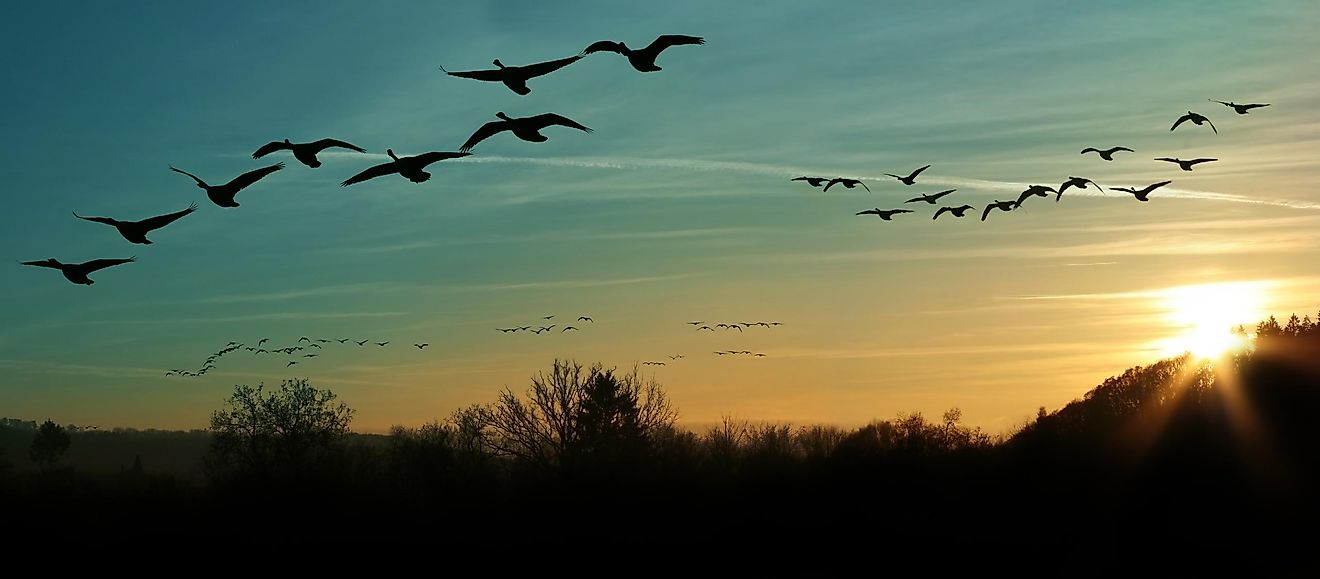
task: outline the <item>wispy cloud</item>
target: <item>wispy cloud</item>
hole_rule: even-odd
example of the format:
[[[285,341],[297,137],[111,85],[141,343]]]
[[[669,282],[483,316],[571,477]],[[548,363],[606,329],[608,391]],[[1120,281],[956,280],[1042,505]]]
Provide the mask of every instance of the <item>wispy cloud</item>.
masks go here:
[[[539,289],[570,289],[640,284],[674,280],[694,277],[698,275],[693,273],[627,278],[604,279],[562,280],[469,285],[463,286],[456,286],[453,288],[470,291],[493,291]]]
[[[119,319],[100,319],[52,322],[37,325],[34,327],[52,328],[109,325],[166,325],[192,323],[236,323],[258,321],[289,320],[334,319],[379,318],[407,316],[410,312],[385,311],[383,312],[283,312],[235,316],[189,317],[174,318],[158,315],[151,318],[141,318],[127,317]]]

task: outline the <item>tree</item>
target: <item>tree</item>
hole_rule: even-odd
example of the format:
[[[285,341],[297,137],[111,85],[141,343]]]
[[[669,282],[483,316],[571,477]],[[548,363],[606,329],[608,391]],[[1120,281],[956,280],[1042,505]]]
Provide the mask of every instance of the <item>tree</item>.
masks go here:
[[[653,380],[643,379],[635,368],[629,373],[619,374],[598,364],[586,369],[576,362],[556,360],[550,372],[534,375],[531,387],[521,396],[506,388],[494,404],[472,407],[460,413],[481,427],[483,443],[495,454],[515,457],[526,464],[543,471],[619,460],[637,455],[647,448],[654,434],[673,425],[677,416],[661,386]]]
[[[36,429],[30,451],[30,458],[40,466],[43,471],[50,471],[71,445],[71,437],[65,428],[48,419]]]
[[[266,391],[263,386],[236,386],[234,392],[226,401],[226,408],[213,412],[210,423],[212,440],[208,466],[213,470],[236,469],[261,476],[270,475],[282,470],[295,472],[322,453],[331,448],[346,435],[354,411],[342,402],[336,402],[337,397],[332,391],[313,388],[306,379],[285,380],[277,391]]]

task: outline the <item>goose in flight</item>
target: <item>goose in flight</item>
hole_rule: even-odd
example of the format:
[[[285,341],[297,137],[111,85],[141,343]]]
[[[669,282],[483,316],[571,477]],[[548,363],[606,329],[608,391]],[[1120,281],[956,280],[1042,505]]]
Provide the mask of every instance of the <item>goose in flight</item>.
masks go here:
[[[939,199],[956,191],[956,188],[947,190],[932,194],[922,194],[921,196],[907,200],[905,203],[910,203],[922,201],[932,205],[936,204]]]
[[[297,364],[299,363],[296,361],[290,361],[286,364],[286,368],[290,367]]]
[[[645,365],[662,366],[667,365],[663,362],[657,361],[646,361],[641,364]]]
[[[376,346],[377,345],[380,347],[384,347],[386,346],[391,342],[387,341],[385,342],[376,342]]]
[[[310,338],[306,336],[301,336],[297,341],[298,343],[305,342],[311,342]]]
[[[586,321],[594,324],[594,320],[590,317],[586,316],[579,316],[578,321]]]
[[[915,170],[907,176],[901,176],[894,174],[886,173],[887,176],[893,177],[904,184],[910,186],[915,184],[916,177],[922,172],[932,166],[928,164]]]
[[[76,218],[88,221],[114,226],[124,238],[132,243],[139,244],[151,244],[152,242],[146,238],[146,234],[153,230],[161,228],[197,210],[197,204],[193,203],[187,209],[173,213],[149,218],[138,221],[121,221],[106,217],[86,217],[73,213]]]
[[[802,176],[802,177],[793,178],[789,181],[805,181],[812,187],[821,187],[822,183],[829,182],[831,178]]]
[[[1096,189],[1103,193],[1104,189],[1092,180],[1084,178],[1069,176],[1067,181],[1061,184],[1060,188],[1056,191],[1056,203],[1060,200],[1064,191],[1070,187],[1074,187],[1080,189],[1086,189],[1090,185],[1094,185]]]
[[[1120,151],[1133,152],[1133,150],[1129,148],[1121,146],[1116,146],[1103,150],[1092,147],[1088,147],[1082,150],[1080,154],[1085,154],[1091,152],[1097,153],[1104,161],[1113,161],[1113,153]]]
[[[687,356],[683,355],[679,354],[680,355],[673,355],[667,356],[671,360],[675,360],[684,358]]]
[[[390,148],[386,152],[392,161],[371,167],[344,181],[340,185],[345,187],[378,177],[397,173],[415,183],[421,183],[430,179],[431,174],[423,170],[426,166],[439,161],[470,156],[465,152],[429,152],[414,156],[398,157]]]
[[[984,209],[981,217],[981,221],[985,221],[992,210],[997,209],[1005,212],[1009,212],[1015,209],[1020,205],[1013,201],[1002,201],[995,199],[993,203],[987,205]]]
[[[838,184],[842,185],[847,189],[851,189],[858,185],[860,185],[869,192],[869,188],[866,184],[859,180],[843,178],[833,178],[827,183],[823,190],[827,192],[833,185]]]
[[[313,358],[319,356],[319,354],[312,353],[308,353],[303,355],[304,358]]]
[[[625,56],[633,67],[640,72],[654,72],[663,70],[654,64],[659,54],[669,47],[683,45],[700,45],[705,43],[704,38],[684,35],[661,35],[646,47],[638,49],[631,49],[621,42],[605,40],[592,43],[581,53],[585,55],[600,52],[612,52]]]
[[[700,326],[702,327],[697,328],[697,331],[705,330],[709,330],[713,332],[714,330],[713,328],[707,325]]]
[[[1017,208],[1020,208],[1025,200],[1033,196],[1044,197],[1048,197],[1048,193],[1058,193],[1055,189],[1051,187],[1039,185],[1032,185],[1021,193],[1015,204]]]
[[[1185,114],[1177,119],[1170,129],[1171,132],[1184,122],[1189,121],[1196,125],[1208,124],[1217,135],[1217,129],[1207,117],[1191,111],[1189,111]]]
[[[366,153],[366,150],[346,142],[334,139],[327,138],[307,143],[292,143],[288,138],[281,141],[273,141],[261,147],[253,153],[252,158],[258,159],[279,150],[291,150],[295,159],[310,168],[316,168],[322,166],[316,155],[325,149],[333,147],[347,149],[361,153]]]
[[[1227,106],[1233,109],[1237,114],[1242,115],[1248,114],[1251,109],[1266,107],[1270,106],[1270,104],[1239,104],[1231,102],[1222,101],[1211,99],[1207,99],[1207,100]]]
[[[573,326],[567,326],[561,329],[561,333],[566,332],[571,330],[576,331],[579,329]]]
[[[75,284],[90,286],[96,283],[87,276],[99,270],[135,261],[135,257],[121,259],[98,259],[80,263],[63,263],[54,258],[38,261],[20,262],[24,265],[50,268],[60,270],[66,279]]]
[[[1193,167],[1198,164],[1217,161],[1219,159],[1213,158],[1200,158],[1188,160],[1183,160],[1176,158],[1157,158],[1153,160],[1175,163],[1184,171],[1190,172],[1193,171]]]
[[[542,319],[547,320],[553,319],[556,316],[554,315],[549,315],[547,316],[543,316]]]
[[[355,341],[356,344],[361,347],[365,345],[369,340],[363,340],[359,341]]]
[[[428,345],[429,347],[429,343],[415,343],[414,346],[420,350],[424,350]]]
[[[498,112],[495,116],[502,120],[488,122],[477,129],[460,148],[460,152],[467,153],[476,145],[482,141],[501,132],[509,131],[522,140],[530,142],[543,142],[549,139],[539,132],[549,126],[563,126],[589,133],[593,130],[566,117],[553,113],[546,113],[529,117],[514,118],[507,115],[503,112]]]
[[[272,173],[281,170],[285,164],[281,162],[273,165],[257,169],[241,174],[225,184],[212,186],[196,176],[180,169],[170,166],[172,171],[185,175],[193,179],[198,187],[206,191],[208,198],[218,206],[226,208],[238,207],[239,205],[235,200],[236,195],[242,190]]]
[[[932,218],[933,221],[946,212],[951,214],[958,218],[964,217],[967,211],[973,209],[973,206],[964,204],[964,205],[957,207],[952,207],[946,206],[938,209]]]
[[[913,211],[904,209],[882,210],[878,208],[858,212],[854,215],[875,215],[886,221],[891,221],[893,217],[898,214],[909,213],[913,213]]]
[[[441,66],[440,70],[451,76],[482,81],[501,82],[512,91],[519,95],[528,95],[531,91],[526,82],[530,79],[545,75],[560,69],[581,59],[584,55],[576,55],[571,57],[522,66],[504,66],[499,59],[495,59],[492,64],[498,68],[491,70],[482,70],[451,72]]]
[[[687,322],[688,325],[699,326],[705,324],[705,322],[701,321],[693,321],[691,322]]]
[[[269,341],[269,338],[261,338],[257,343],[258,347]]]
[[[1134,195],[1137,201],[1146,202],[1149,200],[1148,195],[1155,190],[1172,182],[1170,181],[1163,181],[1149,185],[1142,189],[1138,189],[1127,187],[1109,188],[1113,190],[1125,192]]]

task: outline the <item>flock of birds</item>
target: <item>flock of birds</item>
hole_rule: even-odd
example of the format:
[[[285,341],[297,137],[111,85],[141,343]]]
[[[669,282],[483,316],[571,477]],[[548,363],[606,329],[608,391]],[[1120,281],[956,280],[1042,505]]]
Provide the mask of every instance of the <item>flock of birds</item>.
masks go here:
[[[242,351],[254,356],[267,355],[273,356],[282,354],[289,357],[284,367],[288,368],[319,357],[328,351],[325,346],[345,346],[353,343],[358,347],[367,347],[384,348],[390,345],[391,341],[375,341],[368,339],[359,340],[351,338],[311,338],[303,335],[293,345],[283,346],[268,346],[269,338],[262,338],[250,346],[242,342],[231,341],[207,357],[197,370],[171,369],[165,372],[165,376],[191,377],[202,377],[215,368],[217,361],[229,354]],[[423,342],[411,345],[420,351],[425,349],[431,344]]]
[[[380,177],[396,174],[414,183],[426,182],[432,176],[424,169],[435,162],[469,156],[476,145],[501,133],[507,132],[524,141],[540,143],[549,140],[541,131],[553,126],[561,126],[589,133],[593,130],[563,115],[548,113],[525,117],[513,117],[498,111],[497,120],[483,124],[455,151],[433,151],[411,156],[397,156],[392,149],[385,149],[391,161],[370,167],[342,181],[340,185],[346,187]],[[559,70],[591,54],[614,53],[623,56],[638,72],[655,72],[662,69],[655,62],[662,52],[673,46],[705,44],[704,38],[684,35],[662,35],[645,47],[631,48],[622,42],[605,40],[590,44],[579,54],[566,58],[518,67],[507,67],[497,59],[493,61],[496,69],[453,72],[441,70],[454,77],[501,83],[519,95],[529,95],[528,80]],[[283,161],[243,173],[221,184],[212,184],[194,174],[172,166],[170,170],[191,178],[214,205],[223,208],[236,208],[240,206],[236,199],[238,194],[285,167]],[[366,154],[366,149],[342,140],[327,138],[310,142],[295,143],[288,139],[270,142],[258,148],[251,156],[256,160],[281,151],[289,151],[296,160],[312,170],[321,166],[318,154],[332,147]],[[195,202],[184,210],[135,221],[106,217],[86,217],[73,213],[77,218],[114,227],[124,239],[135,244],[152,244],[146,234],[167,226],[197,210]],[[96,271],[133,262],[137,257],[99,259],[78,263],[66,263],[54,258],[19,263],[25,265],[59,270],[70,283],[89,286],[95,283],[89,276]]]
[[[496,328],[497,331],[507,334],[521,332],[528,332],[538,335],[545,333],[552,332],[559,324],[553,323],[546,325],[540,325],[546,322],[551,321],[557,316],[553,315],[541,317],[536,323],[522,326],[514,326],[506,328]],[[581,331],[577,326],[569,325],[561,327],[559,333],[574,331]],[[594,324],[594,319],[588,316],[579,316],[576,322],[586,322]]]
[[[1031,185],[1019,194],[1016,200],[1003,201],[996,199],[982,208],[980,221],[985,221],[994,210],[1009,212],[1020,208],[1031,197],[1047,197],[1053,193],[1057,203],[1069,188],[1086,189],[1092,187],[1101,192],[1106,190],[1093,180],[1082,177],[1070,176],[1057,187],[1043,185]],[[799,176],[789,180],[804,182],[825,192],[835,185],[850,189],[860,186],[870,193],[869,187],[862,180],[842,177]],[[1126,192],[1142,203],[1149,201],[1149,195],[1159,188],[1171,184],[1172,180],[1164,180],[1140,187],[1111,187],[1107,190]],[[1188,110],[1172,124],[1170,133],[1187,121],[1196,126],[1207,125],[1217,135],[1217,129],[1207,116]],[[1205,158],[1183,159],[1175,157],[1158,157],[1153,160],[1177,164],[1182,171],[1190,172],[1198,165],[1218,161],[1218,158]],[[892,221],[896,215],[916,212],[906,208],[884,209],[877,207],[860,211],[856,215],[873,215],[885,221]],[[973,205],[963,204],[958,206],[942,205],[935,210],[932,221],[947,213],[958,219],[976,209]],[[1080,154],[1096,153],[1103,161],[1114,161],[1115,152],[1136,152],[1125,146],[1116,146],[1103,149],[1088,147],[1083,149]],[[939,205],[941,199],[954,193],[957,189],[948,189],[936,193],[922,194],[903,202]],[[1245,115],[1254,109],[1271,106],[1265,103],[1239,104],[1234,102],[1206,99],[1233,109],[1238,115]],[[915,185],[920,174],[932,166],[927,164],[905,175],[884,173],[907,187]]]

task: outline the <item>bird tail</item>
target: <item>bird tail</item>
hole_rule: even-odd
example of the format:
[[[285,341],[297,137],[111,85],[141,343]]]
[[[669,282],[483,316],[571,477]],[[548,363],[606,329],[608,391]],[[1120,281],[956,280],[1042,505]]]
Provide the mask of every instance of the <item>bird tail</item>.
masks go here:
[[[448,71],[442,65],[438,67],[439,69],[440,70],[445,73],[448,74]]]

